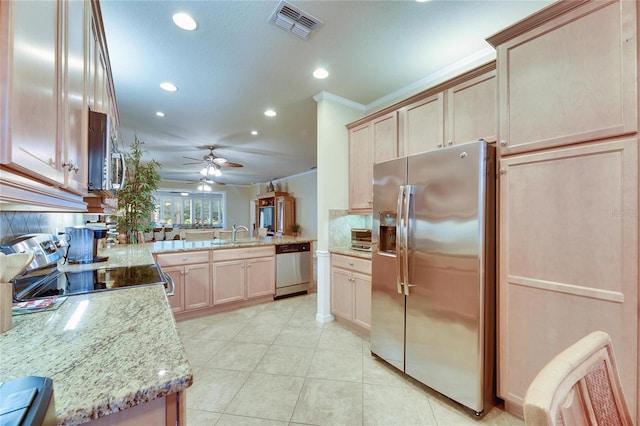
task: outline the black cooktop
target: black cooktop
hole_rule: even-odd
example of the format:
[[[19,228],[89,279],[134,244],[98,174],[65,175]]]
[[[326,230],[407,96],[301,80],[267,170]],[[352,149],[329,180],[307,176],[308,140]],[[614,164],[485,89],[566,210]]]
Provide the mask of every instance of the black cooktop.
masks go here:
[[[71,271],[63,272],[53,266],[33,271],[17,278],[13,281],[15,289],[14,301],[23,301],[55,296],[65,296],[117,289],[127,287],[144,285],[161,284],[167,285],[165,278],[157,264],[120,267],[105,267],[91,270]]]

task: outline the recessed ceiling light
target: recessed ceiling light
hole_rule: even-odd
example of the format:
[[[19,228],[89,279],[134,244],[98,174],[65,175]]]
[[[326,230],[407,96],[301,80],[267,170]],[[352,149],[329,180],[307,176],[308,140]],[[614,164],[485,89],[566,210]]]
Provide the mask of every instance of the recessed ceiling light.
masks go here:
[[[166,91],[173,92],[177,91],[178,89],[175,85],[169,82],[164,82],[160,84],[160,86],[161,88]]]
[[[256,130],[252,130],[254,131],[251,131],[251,134],[255,136],[256,135],[258,135],[258,132]]]
[[[278,114],[273,110],[271,109],[267,109],[264,113],[266,116],[270,117],[274,117]]]
[[[185,30],[190,31],[196,29],[197,25],[194,19],[189,15],[185,13],[175,13],[172,18],[174,23],[179,27]]]
[[[420,3],[430,1],[428,0],[417,0],[415,1]]]
[[[183,196],[187,196],[190,194],[187,192],[181,192],[181,195]]]
[[[328,77],[329,76],[329,72],[326,70],[322,68],[317,68],[313,73],[313,77],[315,77],[317,79],[324,79]]]
[[[156,114],[156,116],[161,117],[165,117],[165,113],[161,112],[162,111],[158,111],[154,114]]]

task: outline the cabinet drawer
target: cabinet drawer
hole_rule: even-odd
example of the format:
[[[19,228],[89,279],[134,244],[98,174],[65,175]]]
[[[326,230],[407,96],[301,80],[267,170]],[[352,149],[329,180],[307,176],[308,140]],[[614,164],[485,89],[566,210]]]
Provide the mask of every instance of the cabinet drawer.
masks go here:
[[[351,270],[355,272],[359,272],[364,274],[371,275],[371,260],[354,257],[350,256],[342,255],[332,254],[331,262],[333,267],[338,267]]]
[[[212,262],[221,261],[259,257],[271,256],[275,255],[275,246],[263,246],[261,247],[252,247],[237,249],[221,249],[212,251]]]
[[[209,250],[202,250],[200,251],[192,251],[186,252],[174,253],[156,254],[156,262],[161,266],[178,265],[198,263],[209,263]]]

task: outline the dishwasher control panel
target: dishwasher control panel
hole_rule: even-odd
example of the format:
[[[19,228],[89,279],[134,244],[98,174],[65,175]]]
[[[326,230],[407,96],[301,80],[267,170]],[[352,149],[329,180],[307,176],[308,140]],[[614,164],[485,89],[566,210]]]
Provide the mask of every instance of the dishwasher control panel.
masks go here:
[[[276,245],[276,254],[296,253],[303,252],[310,252],[310,242],[305,242],[303,243],[292,243],[282,244]]]

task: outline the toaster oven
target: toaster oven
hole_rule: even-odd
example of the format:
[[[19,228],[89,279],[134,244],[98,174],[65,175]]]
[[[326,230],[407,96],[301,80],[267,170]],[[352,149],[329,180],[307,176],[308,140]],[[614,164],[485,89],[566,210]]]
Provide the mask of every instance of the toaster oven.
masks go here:
[[[366,251],[371,251],[371,229],[367,229],[351,228],[351,249],[355,250]]]

